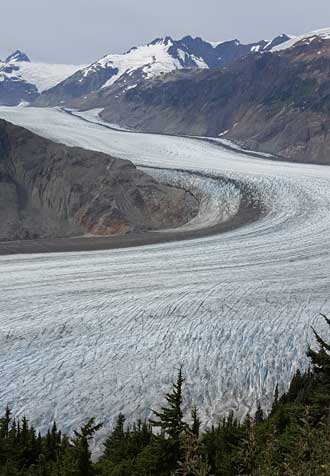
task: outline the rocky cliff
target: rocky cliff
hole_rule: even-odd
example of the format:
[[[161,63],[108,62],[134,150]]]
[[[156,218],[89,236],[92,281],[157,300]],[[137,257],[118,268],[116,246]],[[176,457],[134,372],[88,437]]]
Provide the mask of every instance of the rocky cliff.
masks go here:
[[[186,222],[197,213],[198,205],[196,199],[187,192],[160,184],[150,176],[138,170],[131,162],[117,159],[104,154],[66,146],[52,142],[0,119],[0,241],[9,240],[72,236],[88,234],[105,235],[123,234],[177,226]]]

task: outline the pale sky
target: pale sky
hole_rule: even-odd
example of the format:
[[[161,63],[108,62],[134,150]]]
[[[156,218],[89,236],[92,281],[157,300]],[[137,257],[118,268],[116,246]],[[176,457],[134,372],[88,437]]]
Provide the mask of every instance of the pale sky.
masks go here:
[[[89,63],[108,53],[118,53],[126,51],[131,47],[147,43],[158,37],[169,35],[176,39],[186,35],[198,36],[211,41],[220,41],[237,38],[244,42],[256,41],[262,39],[269,39],[281,33],[297,34],[330,26],[330,0],[225,0],[162,0],[0,0],[1,35],[0,48],[0,58],[3,59],[14,50],[19,49],[24,51],[34,60],[80,64]]]

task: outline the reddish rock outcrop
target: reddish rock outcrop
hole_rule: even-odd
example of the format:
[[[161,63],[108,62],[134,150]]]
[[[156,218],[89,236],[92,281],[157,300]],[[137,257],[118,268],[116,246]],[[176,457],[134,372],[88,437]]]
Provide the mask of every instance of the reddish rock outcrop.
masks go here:
[[[104,154],[65,146],[42,138],[22,128],[0,120],[0,240],[28,239],[73,236],[86,234],[109,235],[144,232],[184,224],[198,212],[198,203],[192,195],[183,190],[162,185],[150,176],[136,168],[131,162],[117,159]]]

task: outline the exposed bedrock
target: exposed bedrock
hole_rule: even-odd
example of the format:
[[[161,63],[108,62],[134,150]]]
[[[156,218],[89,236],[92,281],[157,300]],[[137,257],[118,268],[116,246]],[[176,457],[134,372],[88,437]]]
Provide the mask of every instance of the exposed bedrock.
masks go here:
[[[287,160],[324,164],[329,165],[330,131],[329,121],[330,95],[330,39],[315,39],[311,42],[298,43],[294,48],[274,53],[267,53],[250,55],[235,62],[226,68],[211,70],[179,70],[139,85],[120,95],[112,95],[104,100],[103,96],[92,105],[103,109],[101,117],[111,123],[146,132],[217,137],[220,135],[237,143],[247,149],[274,154]]]
[[[148,174],[138,169],[129,161],[116,159],[105,154],[64,146],[40,137],[22,128],[0,120],[0,241],[13,240],[77,236],[89,234],[102,235],[115,235],[182,226],[198,214],[199,205],[197,200],[189,191],[162,184]]]
[[[248,222],[257,220],[259,216],[265,212],[267,208],[262,200],[256,187],[248,185],[242,181],[232,179],[223,175],[200,172],[201,171],[189,171],[170,169],[160,169],[147,167],[142,169],[147,170],[152,176],[166,185],[187,190],[198,200],[199,206],[199,210],[195,217],[185,224],[180,227],[180,231],[195,231],[203,229],[210,229],[227,222],[236,218],[234,227],[243,225]],[[179,228],[173,228],[168,232],[177,232]],[[221,227],[218,232],[222,231]]]

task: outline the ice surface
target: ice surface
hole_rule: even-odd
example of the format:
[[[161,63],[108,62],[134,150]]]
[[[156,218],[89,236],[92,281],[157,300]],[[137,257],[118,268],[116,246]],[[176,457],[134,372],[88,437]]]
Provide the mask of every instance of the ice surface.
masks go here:
[[[200,205],[198,214],[190,221],[179,228],[167,230],[169,232],[175,232],[185,230],[196,230],[214,226],[225,222],[237,214],[239,210],[242,196],[242,193],[238,185],[215,178],[198,174],[170,170],[145,168],[145,171],[160,181],[161,183],[190,191],[198,200]],[[253,192],[247,194],[252,198]]]
[[[268,405],[277,381],[282,391],[296,367],[306,365],[305,352],[307,342],[311,340],[310,325],[320,326],[318,314],[330,312],[330,264],[329,248],[330,220],[330,169],[324,166],[291,164],[250,157],[224,149],[220,145],[194,139],[114,131],[57,110],[0,107],[0,116],[57,141],[105,152],[143,164],[169,168],[192,169],[239,179],[256,191],[269,210],[265,217],[254,223],[221,235],[187,241],[111,251],[0,257],[0,349],[2,384],[0,390],[0,405],[8,403],[20,414],[27,413],[42,431],[53,416],[67,432],[92,415],[109,424],[120,411],[129,418],[149,415],[150,409],[158,406],[160,396],[167,391],[179,364],[185,364],[187,405],[195,401],[200,408],[204,424],[214,422],[223,412],[233,409],[243,413],[255,408],[257,398]]]

